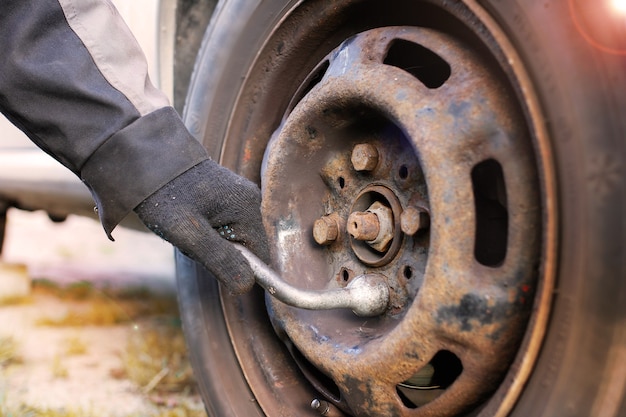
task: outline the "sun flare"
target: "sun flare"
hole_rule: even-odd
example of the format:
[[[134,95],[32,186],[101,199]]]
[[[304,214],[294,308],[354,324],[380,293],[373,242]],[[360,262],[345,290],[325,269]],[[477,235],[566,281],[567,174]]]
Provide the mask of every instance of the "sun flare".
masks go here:
[[[611,0],[610,3],[611,8],[616,12],[626,15],[626,0]]]

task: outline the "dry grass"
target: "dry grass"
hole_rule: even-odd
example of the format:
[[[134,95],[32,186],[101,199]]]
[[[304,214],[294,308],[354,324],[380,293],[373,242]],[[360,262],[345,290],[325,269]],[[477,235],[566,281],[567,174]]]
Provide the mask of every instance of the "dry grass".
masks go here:
[[[93,326],[107,326],[123,324],[133,325],[134,330],[122,355],[123,369],[111,373],[118,378],[128,378],[142,388],[143,393],[158,392],[195,392],[195,383],[187,355],[187,351],[178,315],[177,303],[174,296],[155,295],[145,288],[107,289],[99,289],[87,282],[80,282],[64,287],[45,281],[35,281],[34,292],[39,295],[48,294],[68,301],[68,311],[61,317],[43,317],[37,320],[37,324],[43,326],[70,326],[74,327]],[[66,340],[65,349],[67,355],[85,354],[86,346],[78,339]],[[67,377],[59,357],[53,364],[53,375],[58,378]]]
[[[122,358],[124,369],[124,375],[140,387],[144,393],[157,392],[194,392],[196,386],[188,359],[184,338],[179,323],[174,321],[155,323],[139,326],[129,339]]]
[[[29,296],[16,296],[6,297],[0,298],[0,307],[7,306],[24,305],[33,303],[33,297],[28,295]]]
[[[51,365],[51,369],[52,377],[60,379],[68,378],[69,374],[69,371],[66,365],[62,361],[61,357],[58,355],[54,357]]]
[[[64,410],[44,409],[40,409],[23,405],[14,410],[10,410],[0,407],[0,417],[99,417],[94,414],[80,410]]]
[[[37,320],[37,324],[43,326],[73,327],[94,326],[110,326],[130,322],[131,318],[124,306],[107,299],[97,298],[91,301],[72,304],[66,314],[62,317],[43,317]]]
[[[8,410],[0,404],[0,417],[104,417],[96,413],[90,411],[80,410],[56,409],[42,409],[23,405],[14,410]],[[206,417],[204,411],[191,408],[185,405],[181,405],[175,407],[163,410],[159,410],[146,416],[141,417]],[[135,415],[125,416],[128,417],[140,417]]]
[[[190,408],[184,405],[183,405],[159,411],[151,416],[149,417],[206,417],[206,414],[204,410],[201,410]]]
[[[86,281],[63,287],[48,281],[34,281],[32,297],[36,303],[38,297],[52,296],[63,300],[67,306],[66,314],[58,317],[42,317],[36,323],[41,326],[66,327],[126,325],[134,329],[121,355],[122,368],[111,373],[115,376],[131,380],[153,402],[156,411],[148,414],[115,417],[206,417],[205,411],[195,402],[184,399],[184,394],[196,394],[196,388],[178,315],[178,309],[175,296],[155,295],[145,288],[117,289],[98,289]],[[46,409],[25,405],[8,410],[0,392],[0,417],[111,417],[93,410],[67,409]],[[62,352],[52,359],[50,371],[53,378],[69,378],[69,372],[63,358],[87,353],[88,346],[77,336],[71,336],[62,341]],[[0,371],[9,364],[20,361],[17,346],[13,338],[0,338]],[[30,298],[19,302],[31,302]],[[177,396],[183,394],[182,400]]]
[[[76,327],[89,326],[109,326],[133,322],[141,318],[159,315],[178,315],[175,297],[170,295],[157,295],[144,288],[118,289],[100,289],[87,282],[79,282],[63,287],[47,281],[34,281],[33,286],[33,294],[57,296],[68,303],[69,309],[63,317],[42,317],[37,321],[37,325],[48,326]]]
[[[64,351],[67,356],[72,356],[83,355],[87,353],[87,345],[77,336],[67,338],[64,342]]]
[[[180,324],[174,316],[169,318],[146,320],[146,324],[138,326],[129,340],[122,356],[124,368],[121,377],[128,378],[140,387],[144,394],[153,395],[157,398],[167,398],[167,393],[195,393],[195,383],[187,357],[187,353]],[[0,394],[0,417],[107,417],[96,411],[66,408],[62,409],[46,409],[23,405],[9,410]],[[122,417],[206,417],[205,411],[196,405],[178,400],[172,404],[167,401],[159,402],[155,400],[156,411],[141,416],[134,414]],[[21,363],[16,342],[11,337],[0,337],[0,369],[12,363]],[[86,345],[77,337],[70,337],[64,341],[65,355],[74,355],[86,353]],[[68,370],[60,355],[56,355],[51,364],[51,374],[53,378],[68,378]]]
[[[12,364],[17,364],[22,363],[22,359],[18,352],[18,345],[15,340],[11,337],[0,337],[0,369]]]

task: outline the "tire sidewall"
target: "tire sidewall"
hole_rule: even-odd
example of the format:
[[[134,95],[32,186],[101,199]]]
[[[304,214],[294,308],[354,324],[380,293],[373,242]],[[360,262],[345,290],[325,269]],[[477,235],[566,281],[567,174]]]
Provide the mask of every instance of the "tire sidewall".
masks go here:
[[[572,21],[567,1],[531,0],[486,0],[479,2],[497,22],[515,46],[531,79],[541,107],[549,136],[556,176],[559,226],[557,279],[549,325],[535,368],[513,412],[512,416],[589,416],[601,410],[607,390],[605,383],[622,364],[615,363],[615,352],[624,342],[619,329],[623,329],[626,316],[624,234],[625,191],[622,167],[625,159],[625,125],[620,113],[626,109],[626,66],[624,57],[606,54],[593,48],[581,37]],[[228,114],[236,103],[235,91],[240,88],[255,54],[246,52],[257,50],[272,20],[295,2],[272,0],[253,2],[245,0],[227,0],[219,4],[212,20],[237,22],[233,25],[210,25],[204,39],[184,112],[184,119],[192,133],[206,144],[210,154],[218,160],[222,150],[222,142],[211,138],[225,137],[228,127]],[[196,369],[205,369],[207,359],[200,346],[207,341],[200,334],[188,335],[191,348],[197,350]],[[258,9],[275,12],[258,25],[245,26]],[[181,300],[184,316],[187,303],[202,303],[192,294]],[[202,273],[180,274],[197,280],[202,279]],[[219,319],[219,310],[214,308],[212,320]],[[214,337],[223,341],[229,337],[226,333]],[[198,268],[182,263],[178,268]],[[619,404],[612,409],[620,412]]]
[[[599,51],[586,42],[574,24],[571,10],[567,1],[509,1],[484,2],[516,47],[532,80],[541,105],[550,140],[555,168],[558,198],[559,240],[557,275],[552,312],[543,347],[532,375],[515,409],[514,416],[592,416],[602,410],[619,412],[619,405],[605,409],[604,384],[615,370],[611,363],[615,358],[614,352],[622,342],[620,332],[624,325],[624,241],[622,216],[625,196],[623,174],[619,175],[624,162],[624,122],[620,114],[626,107],[623,96],[626,86],[623,74],[626,67],[624,57]]]

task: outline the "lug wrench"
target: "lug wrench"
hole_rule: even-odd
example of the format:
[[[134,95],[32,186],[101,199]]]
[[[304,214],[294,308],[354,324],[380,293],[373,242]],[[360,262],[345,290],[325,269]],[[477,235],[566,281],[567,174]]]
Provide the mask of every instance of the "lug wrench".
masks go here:
[[[266,290],[270,295],[287,304],[299,308],[313,310],[325,310],[341,308],[350,308],[357,315],[363,317],[370,317],[380,315],[387,309],[389,302],[389,289],[382,276],[375,274],[366,274],[355,277],[345,288],[326,290],[306,290],[295,287],[282,280],[279,275],[241,244],[233,244],[249,262],[258,284]]]

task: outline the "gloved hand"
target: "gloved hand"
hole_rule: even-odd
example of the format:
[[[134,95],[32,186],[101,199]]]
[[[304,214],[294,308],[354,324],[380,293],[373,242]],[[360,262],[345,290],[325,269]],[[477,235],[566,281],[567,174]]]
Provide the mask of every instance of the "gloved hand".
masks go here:
[[[254,284],[253,272],[243,256],[229,241],[242,243],[265,262],[269,262],[269,250],[260,212],[261,197],[259,188],[255,184],[210,160],[205,160],[177,177],[150,196],[134,209],[144,224],[151,230],[180,249],[183,253],[200,263],[216,276],[232,294],[241,294],[251,289]]]

